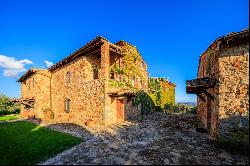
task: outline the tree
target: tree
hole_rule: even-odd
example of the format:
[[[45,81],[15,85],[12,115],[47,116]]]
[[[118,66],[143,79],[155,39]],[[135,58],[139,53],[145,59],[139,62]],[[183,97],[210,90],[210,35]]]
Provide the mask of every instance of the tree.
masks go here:
[[[11,98],[1,93],[0,94],[0,115],[3,114],[19,113],[20,111],[20,104],[16,103],[13,103],[11,100]]]
[[[10,101],[12,100],[7,96],[3,94],[0,94],[0,111],[6,111],[10,109],[10,106],[11,108],[14,104]]]

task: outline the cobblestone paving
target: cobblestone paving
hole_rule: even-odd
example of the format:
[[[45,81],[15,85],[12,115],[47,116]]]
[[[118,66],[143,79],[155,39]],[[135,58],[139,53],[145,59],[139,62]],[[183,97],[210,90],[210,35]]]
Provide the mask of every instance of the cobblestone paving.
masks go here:
[[[75,136],[84,138],[85,141],[78,145],[40,164],[64,164],[68,165],[77,164],[81,165],[88,164],[114,164],[123,165],[138,164],[142,165],[149,164],[197,164],[206,165],[210,164],[215,165],[225,164],[234,165],[232,164],[240,165],[249,164],[249,159],[247,154],[233,154],[223,149],[217,147],[208,134],[204,133],[200,133],[196,131],[196,127],[198,127],[198,121],[194,115],[174,115],[159,113],[155,113],[149,115],[143,119],[129,123],[125,123],[107,128],[104,132],[94,132],[94,130],[87,130],[79,126],[71,124],[59,124],[46,126],[53,129],[64,132],[69,133]]]

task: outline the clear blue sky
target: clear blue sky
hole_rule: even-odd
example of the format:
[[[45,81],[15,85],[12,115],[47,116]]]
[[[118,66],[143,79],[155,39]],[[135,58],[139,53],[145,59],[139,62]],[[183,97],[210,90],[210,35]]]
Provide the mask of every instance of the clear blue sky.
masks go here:
[[[123,39],[137,46],[148,65],[148,70],[151,76],[162,76],[169,77],[171,81],[177,84],[176,91],[176,101],[196,101],[196,96],[192,95],[186,95],[185,90],[185,80],[196,78],[199,55],[218,37],[233,31],[239,31],[249,26],[249,4],[248,0],[211,0],[207,1],[197,0],[157,0],[149,1],[143,0],[139,1],[133,0],[120,1],[116,0],[102,0],[97,1],[79,0],[42,0],[24,1],[0,0],[0,53],[3,62],[0,61],[0,92],[12,96],[20,96],[20,85],[16,82],[17,78],[13,76],[13,65],[19,64],[15,69],[24,72],[19,72],[18,76],[24,73],[25,69],[32,67],[46,67],[45,60],[55,63],[68,55],[95,37],[101,35],[113,42]],[[27,58],[29,62],[20,61]]]

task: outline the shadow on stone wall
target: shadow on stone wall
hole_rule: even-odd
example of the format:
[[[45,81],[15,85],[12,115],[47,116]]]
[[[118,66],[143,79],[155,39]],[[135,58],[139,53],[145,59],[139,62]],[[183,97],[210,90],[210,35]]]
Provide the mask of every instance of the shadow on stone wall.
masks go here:
[[[230,115],[226,118],[220,119],[219,122],[219,142],[218,142],[221,147],[232,150],[239,150],[248,151],[249,149],[249,117],[248,115],[244,116],[236,115]]]

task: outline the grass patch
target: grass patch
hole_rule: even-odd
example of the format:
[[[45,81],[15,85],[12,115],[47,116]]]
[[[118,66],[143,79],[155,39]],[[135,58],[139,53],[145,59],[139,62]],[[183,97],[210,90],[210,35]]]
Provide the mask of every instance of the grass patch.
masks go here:
[[[3,115],[5,116],[0,116],[0,121],[5,121],[14,120],[18,119],[18,115]]]
[[[25,121],[15,122],[0,124],[0,165],[14,165],[16,164],[21,165],[29,165],[38,163],[47,159],[69,148],[82,142],[82,139],[74,137],[70,135],[51,130],[47,128],[41,127],[33,123]]]

